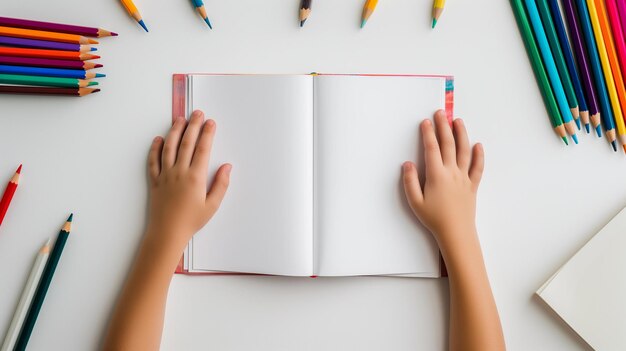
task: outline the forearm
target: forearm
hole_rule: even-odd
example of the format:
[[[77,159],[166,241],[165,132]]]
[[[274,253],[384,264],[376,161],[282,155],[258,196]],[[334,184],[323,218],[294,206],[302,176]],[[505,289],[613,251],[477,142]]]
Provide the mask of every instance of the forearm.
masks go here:
[[[504,339],[497,310],[485,268],[479,242],[475,230],[455,237],[464,238],[453,243],[442,243],[442,251],[448,272],[450,291],[450,350],[454,351],[461,350],[476,350],[485,351],[505,349]],[[454,237],[450,234],[446,237]]]
[[[158,350],[160,345],[165,308],[167,295],[171,279],[180,255],[177,245],[165,245],[156,241],[151,233],[146,233],[146,238],[141,246],[126,283],[112,317],[104,344],[104,350]]]

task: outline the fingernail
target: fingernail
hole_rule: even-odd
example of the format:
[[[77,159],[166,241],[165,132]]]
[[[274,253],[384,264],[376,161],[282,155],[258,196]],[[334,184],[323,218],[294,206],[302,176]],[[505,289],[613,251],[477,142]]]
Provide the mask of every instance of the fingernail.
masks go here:
[[[230,164],[226,164],[224,168],[224,170],[227,176],[231,176],[230,175],[232,169],[232,165]]]
[[[427,119],[423,121],[423,125],[427,126],[431,125],[432,122],[428,119]]]
[[[207,123],[206,121],[208,127],[212,127],[215,126],[215,121],[211,119],[209,119],[208,121],[207,119]]]
[[[203,112],[200,110],[194,110],[192,113],[192,117],[195,116],[203,116]]]
[[[403,163],[403,170],[406,171],[410,171],[412,167],[412,164],[408,161],[407,161]]]

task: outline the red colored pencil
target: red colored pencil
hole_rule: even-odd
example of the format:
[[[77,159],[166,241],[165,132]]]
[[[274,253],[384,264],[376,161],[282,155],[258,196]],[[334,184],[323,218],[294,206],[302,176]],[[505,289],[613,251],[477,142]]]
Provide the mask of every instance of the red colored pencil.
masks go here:
[[[38,49],[6,47],[0,47],[0,55],[8,56],[29,57],[36,58],[53,59],[76,60],[81,61],[101,58],[100,56],[91,54],[71,51]]]
[[[4,17],[0,17],[0,25],[10,27],[30,29],[73,34],[91,37],[116,36],[119,34],[98,28],[71,25],[37,21]]]
[[[47,59],[12,56],[6,56],[0,55],[0,64],[7,65],[29,66],[42,67],[73,69],[86,70],[103,67],[103,65],[87,61],[67,60],[63,60]]]
[[[1,199],[0,200],[0,226],[4,218],[8,209],[15,192],[17,188],[22,167],[21,163],[14,175],[9,182]]]

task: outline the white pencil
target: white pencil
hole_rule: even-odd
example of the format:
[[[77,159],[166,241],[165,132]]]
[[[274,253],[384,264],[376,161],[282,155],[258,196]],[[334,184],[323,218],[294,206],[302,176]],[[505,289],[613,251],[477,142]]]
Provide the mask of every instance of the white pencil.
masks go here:
[[[0,351],[12,351],[17,340],[35,292],[48,259],[51,248],[50,245],[50,240],[49,238],[45,245],[40,249],[29,276],[17,306],[12,320],[6,335]]]

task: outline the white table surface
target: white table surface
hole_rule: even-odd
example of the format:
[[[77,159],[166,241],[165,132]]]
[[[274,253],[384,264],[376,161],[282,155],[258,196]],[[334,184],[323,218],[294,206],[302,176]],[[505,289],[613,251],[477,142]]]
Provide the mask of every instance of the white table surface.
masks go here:
[[[305,73],[313,71],[344,73],[452,73],[456,79],[455,113],[466,120],[472,139],[485,143],[486,170],[479,194],[478,226],[485,259],[509,350],[588,350],[587,346],[532,293],[626,203],[626,157],[612,152],[604,139],[583,135],[579,146],[564,147],[552,131],[508,1],[449,1],[435,32],[430,29],[431,0],[382,0],[364,30],[358,29],[362,0],[315,1],[312,15],[302,29],[297,26],[298,0],[269,0],[207,1],[206,6],[215,29],[208,30],[187,1],[136,1],[151,32],[146,35],[116,1],[1,1],[0,15],[98,26],[119,32],[119,38],[102,38],[99,50],[107,77],[101,80],[102,93],[84,98],[0,96],[0,179],[8,181],[18,163],[24,163],[22,182],[0,232],[0,332],[6,331],[36,251],[48,236],[54,236],[71,210],[76,214],[73,229],[29,345],[29,350],[88,350],[98,348],[115,301],[141,237],[146,210],[145,157],[152,137],[169,129],[172,72]],[[446,279],[356,278],[176,277],[170,287],[162,350],[443,350],[447,347],[448,297]]]

